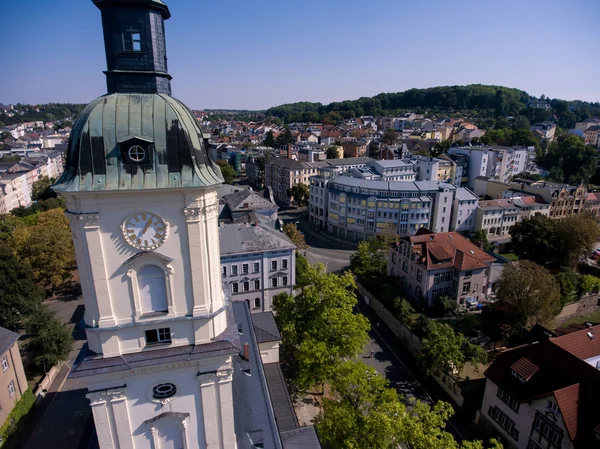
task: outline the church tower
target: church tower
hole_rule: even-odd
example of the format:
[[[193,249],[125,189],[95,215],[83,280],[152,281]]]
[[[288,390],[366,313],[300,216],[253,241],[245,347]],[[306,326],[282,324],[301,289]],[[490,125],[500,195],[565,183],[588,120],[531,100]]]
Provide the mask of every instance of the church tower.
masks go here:
[[[233,400],[236,359],[247,364],[248,343],[240,343],[239,325],[234,322],[232,308],[224,301],[220,265],[217,186],[223,181],[219,168],[208,158],[206,142],[192,112],[172,96],[165,47],[164,21],[170,17],[169,7],[160,0],[92,0],[101,11],[106,49],[108,94],[93,100],[76,120],[69,141],[66,171],[53,188],[66,199],[85,304],[84,319],[88,342],[87,353],[69,375],[87,379],[90,402],[101,449],[130,449],[137,448],[172,449],[248,447],[236,441]]]

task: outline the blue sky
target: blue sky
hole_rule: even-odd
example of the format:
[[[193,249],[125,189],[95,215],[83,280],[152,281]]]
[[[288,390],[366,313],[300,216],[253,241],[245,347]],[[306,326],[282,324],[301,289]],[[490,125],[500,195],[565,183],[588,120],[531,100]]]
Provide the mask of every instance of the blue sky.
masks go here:
[[[597,55],[597,46],[600,41],[600,0],[488,0],[422,1],[390,0],[360,1],[348,0],[166,0],[173,16],[166,22],[167,48],[174,95],[193,108],[259,109],[296,101],[330,102],[430,86],[478,83],[517,87],[537,96],[542,94],[554,98],[600,101],[600,59]],[[106,92],[104,77],[105,61],[99,10],[88,0],[2,0],[3,62],[0,72],[0,103],[87,102]]]

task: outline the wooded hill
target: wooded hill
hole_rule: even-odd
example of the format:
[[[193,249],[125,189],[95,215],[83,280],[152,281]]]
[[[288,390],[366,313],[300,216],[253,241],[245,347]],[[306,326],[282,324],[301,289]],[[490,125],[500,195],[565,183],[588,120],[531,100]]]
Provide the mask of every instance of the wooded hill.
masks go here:
[[[482,118],[490,117],[525,116],[534,121],[550,120],[555,116],[567,127],[577,121],[600,115],[600,103],[591,103],[580,101],[567,101],[542,97],[538,99],[521,90],[500,86],[474,84],[465,86],[443,86],[424,89],[413,89],[396,93],[382,93],[373,97],[367,97],[324,105],[320,103],[302,102],[287,104],[269,108],[265,115],[280,118],[286,122],[301,121],[329,121],[335,123],[342,119],[366,115],[379,116],[393,114],[409,110],[421,113],[459,113]],[[549,109],[534,107],[545,102],[550,105]]]

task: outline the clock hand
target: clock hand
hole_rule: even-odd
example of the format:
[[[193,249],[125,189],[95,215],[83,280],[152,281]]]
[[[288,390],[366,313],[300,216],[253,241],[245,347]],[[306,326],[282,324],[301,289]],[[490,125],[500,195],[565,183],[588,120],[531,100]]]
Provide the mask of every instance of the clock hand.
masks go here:
[[[146,224],[141,234],[141,235],[145,234],[149,227],[152,222],[152,218],[150,218]]]

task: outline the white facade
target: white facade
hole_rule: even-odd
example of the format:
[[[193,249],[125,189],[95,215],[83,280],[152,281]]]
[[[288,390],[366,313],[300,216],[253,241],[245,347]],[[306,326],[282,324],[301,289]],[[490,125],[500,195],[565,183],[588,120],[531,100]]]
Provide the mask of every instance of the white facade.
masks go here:
[[[451,231],[455,231],[463,233],[467,232],[471,232],[476,229],[477,209],[479,201],[478,196],[466,188],[458,188],[454,198],[453,211],[451,220]]]
[[[295,281],[295,248],[288,249],[227,255],[221,255],[221,265],[224,289],[228,294],[232,301],[248,301],[252,313],[272,311],[272,298],[279,293],[285,293],[292,294]]]
[[[572,449],[573,445],[561,414],[556,403],[556,398],[553,394],[524,403],[520,403],[508,393],[504,391],[487,378],[480,418],[488,427],[492,426],[502,436],[505,447],[516,449],[537,449],[543,447],[550,447],[558,449]],[[537,440],[535,436],[542,432],[537,432],[536,427],[540,425],[540,420],[549,423],[548,442],[554,437],[555,441],[561,441],[558,445],[547,446],[537,445],[530,442],[532,436]],[[550,413],[554,419],[546,418]]]
[[[107,192],[74,195],[64,192],[72,228],[85,305],[86,333],[90,349],[106,358],[161,349],[208,343],[224,331],[227,324],[221,280],[217,221],[218,201],[215,189],[197,189],[144,192]],[[235,447],[233,416],[231,353],[197,360],[173,363],[157,360],[150,366],[118,372],[87,375],[89,395],[101,448],[168,447],[166,442],[175,441],[177,447]],[[153,252],[136,250],[126,242],[122,227],[133,212],[156,215],[167,223],[166,238],[163,244]],[[156,399],[153,389],[160,385],[174,385],[178,394],[168,399]],[[144,277],[148,266],[157,267],[159,284],[148,283]],[[161,289],[166,298],[166,305],[157,305],[159,310],[149,310],[147,306],[157,304],[152,296]]]

